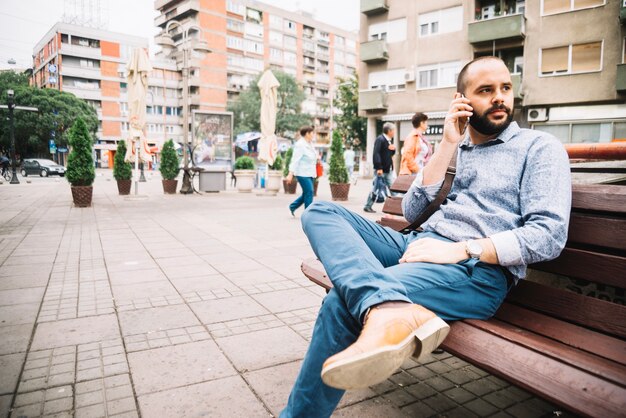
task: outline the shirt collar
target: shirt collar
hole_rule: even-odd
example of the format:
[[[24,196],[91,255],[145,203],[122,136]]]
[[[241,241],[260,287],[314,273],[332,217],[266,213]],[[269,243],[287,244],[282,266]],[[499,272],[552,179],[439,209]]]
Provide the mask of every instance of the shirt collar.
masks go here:
[[[389,143],[393,142],[392,141],[387,135],[383,133],[383,136],[387,141]]]
[[[515,121],[512,121],[509,126],[496,137],[481,145],[488,146],[493,145],[501,143],[505,143],[509,141],[517,134],[522,130]],[[464,148],[468,148],[474,146],[471,142],[470,138],[469,131],[459,145],[459,147]]]

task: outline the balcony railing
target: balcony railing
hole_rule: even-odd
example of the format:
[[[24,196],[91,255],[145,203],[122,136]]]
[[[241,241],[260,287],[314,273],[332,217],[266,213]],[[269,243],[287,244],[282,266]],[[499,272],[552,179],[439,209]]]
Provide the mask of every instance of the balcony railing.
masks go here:
[[[511,38],[523,38],[525,35],[525,18],[523,14],[514,14],[495,18],[477,21],[470,23],[468,29],[468,39],[470,43],[476,43]]]
[[[360,57],[361,61],[368,63],[382,62],[388,60],[387,44],[385,40],[372,40],[374,41],[365,42],[360,44]]]
[[[370,16],[384,13],[390,10],[386,0],[361,0],[360,7],[360,12]]]
[[[359,92],[358,107],[360,111],[370,111],[387,110],[387,93],[383,90],[377,89],[375,90],[360,90]]]
[[[616,90],[622,92],[626,92],[626,64],[618,64],[617,67],[616,86]]]

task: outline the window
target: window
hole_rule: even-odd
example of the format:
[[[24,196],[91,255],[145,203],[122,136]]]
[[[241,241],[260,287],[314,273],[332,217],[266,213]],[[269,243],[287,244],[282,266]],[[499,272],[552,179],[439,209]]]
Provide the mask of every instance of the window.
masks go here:
[[[555,136],[563,143],[606,143],[611,142],[613,138],[624,138],[626,135],[626,123],[620,122],[587,122],[583,123],[542,124],[534,124],[533,129],[547,132]]]
[[[231,0],[227,0],[226,8],[228,12],[231,12],[243,16],[245,13],[245,6],[237,1]]]
[[[460,62],[449,62],[417,67],[418,78],[417,89],[441,88],[452,87],[456,85],[456,81],[459,73],[462,66]]]
[[[335,37],[335,42],[334,40],[335,46],[343,47],[345,44],[345,38],[341,36],[337,35]]]
[[[269,41],[270,45],[275,46],[282,47],[283,43],[283,37],[282,33],[274,31],[270,31],[269,34]]]
[[[273,48],[270,48],[270,59],[274,61],[282,61],[283,55],[282,50]]]
[[[129,129],[129,123],[127,122],[121,122],[121,131],[123,132],[127,132]]]
[[[356,56],[355,54],[347,53],[345,55],[345,64],[349,66],[353,66],[353,68],[356,64]]]
[[[345,53],[336,49],[334,51],[334,59],[336,62],[340,62],[343,63],[345,58]]]
[[[405,41],[406,39],[406,33],[407,25],[406,18],[405,18],[369,25],[369,40],[386,39],[389,43]]]
[[[335,63],[334,66],[334,73],[335,77],[343,77],[345,74],[345,68],[343,65]]]
[[[244,40],[244,50],[250,52],[258,54],[263,54],[263,43],[261,42],[256,42],[251,40],[245,39]]]
[[[297,43],[296,42],[296,38],[291,36],[284,36],[283,39],[284,47],[290,49],[295,50],[296,48]]]
[[[227,19],[227,29],[231,31],[242,33],[244,32],[244,24],[242,21],[231,19]]]
[[[283,55],[285,64],[291,64],[295,66],[297,62],[297,57],[295,53],[287,51],[284,51]]]
[[[271,28],[281,30],[283,26],[283,21],[282,17],[274,15],[270,15],[269,18],[269,24]]]
[[[560,13],[578,10],[588,8],[606,5],[606,0],[543,0],[542,5],[543,5],[542,10],[543,15],[547,15]]]
[[[227,36],[227,47],[229,48],[243,50],[244,48],[244,39],[239,37],[231,36]]]
[[[246,20],[249,22],[257,23],[258,24],[262,24],[263,20],[262,16],[262,12],[258,10],[250,8],[247,8],[246,13]]]
[[[516,56],[514,59],[513,69],[512,74],[522,74],[523,72],[523,56]]]
[[[541,75],[546,76],[564,74],[571,74],[598,71],[601,71],[602,61],[602,42],[596,42],[592,43],[580,44],[560,47],[542,49],[540,52],[541,64]]]
[[[259,24],[248,22],[246,22],[245,27],[245,35],[259,38],[263,38],[263,26]]]
[[[396,69],[377,72],[370,72],[368,80],[368,87],[371,89],[382,89],[389,92],[402,91],[405,89],[405,81],[404,76],[405,72],[404,67],[400,69]]]
[[[446,33],[461,31],[463,28],[463,9],[462,5],[461,6],[443,9],[419,15],[418,24],[419,37],[429,36]]]
[[[288,20],[285,20],[284,23],[284,30],[288,32],[292,32],[295,33],[296,31],[296,23],[292,21]]]

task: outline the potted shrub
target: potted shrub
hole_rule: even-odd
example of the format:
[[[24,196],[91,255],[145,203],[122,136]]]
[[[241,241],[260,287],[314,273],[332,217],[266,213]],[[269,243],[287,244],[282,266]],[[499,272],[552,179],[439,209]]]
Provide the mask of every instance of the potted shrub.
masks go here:
[[[173,140],[170,139],[164,143],[161,153],[159,170],[160,170],[162,177],[163,191],[167,194],[176,194],[177,182],[176,178],[179,171],[179,162],[178,157],[174,148]]]
[[[281,183],[283,172],[282,174],[283,166],[283,160],[280,154],[278,154],[273,164],[268,166],[268,170],[265,187],[266,187],[266,191],[275,194],[279,191]]]
[[[234,169],[234,173],[237,180],[236,182],[238,191],[247,193],[251,192],[254,186],[254,180],[256,173],[254,160],[248,156],[241,156],[235,160]]]
[[[120,140],[118,143],[116,153],[114,159],[114,164],[113,175],[117,182],[118,191],[119,195],[129,195],[132,183],[132,165],[128,162],[125,161],[126,150],[126,144],[124,140]]]
[[[335,131],[331,145],[331,153],[329,167],[329,180],[331,191],[332,200],[339,201],[344,201],[348,199],[349,190],[350,186],[348,173],[343,155],[344,150],[341,138],[338,132]]]
[[[296,194],[297,182],[295,179],[289,184],[285,179],[289,173],[289,166],[291,162],[293,154],[293,148],[289,148],[285,155],[285,159],[283,171],[283,187],[286,194]]]
[[[68,157],[66,176],[71,187],[74,204],[78,207],[87,207],[91,205],[92,199],[93,189],[92,185],[95,179],[95,170],[93,158],[92,139],[85,123],[82,118],[78,117],[72,126],[69,131],[69,143],[71,147],[71,151]]]

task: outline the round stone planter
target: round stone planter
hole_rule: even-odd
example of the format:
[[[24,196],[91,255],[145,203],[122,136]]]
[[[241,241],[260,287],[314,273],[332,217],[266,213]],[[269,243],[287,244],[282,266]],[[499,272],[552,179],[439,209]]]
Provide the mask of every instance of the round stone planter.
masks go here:
[[[87,207],[91,206],[93,190],[93,186],[71,186],[73,201],[76,207]]]
[[[271,170],[267,172],[267,175],[265,187],[267,192],[271,194],[277,194],[280,189],[282,179],[282,175],[281,171]]]
[[[256,175],[256,170],[235,170],[234,173],[237,180],[236,183],[238,191],[244,193],[250,193],[254,186],[254,179]]]
[[[350,183],[330,183],[331,195],[333,201],[347,201],[350,187]]]
[[[178,181],[176,180],[167,180],[163,179],[162,182],[164,194],[175,194],[177,189],[177,185]]]
[[[118,190],[119,195],[129,195],[130,193],[131,188],[132,184],[132,180],[128,179],[124,179],[126,180],[117,180],[117,184]]]

